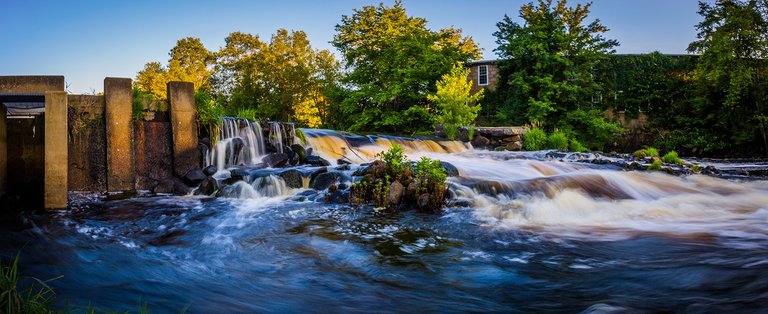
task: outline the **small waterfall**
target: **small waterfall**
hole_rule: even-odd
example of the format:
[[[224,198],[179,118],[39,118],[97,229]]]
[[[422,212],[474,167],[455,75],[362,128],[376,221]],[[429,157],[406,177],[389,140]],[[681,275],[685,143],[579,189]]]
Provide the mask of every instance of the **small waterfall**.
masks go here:
[[[226,117],[222,119],[220,130],[216,143],[207,159],[207,165],[214,165],[219,169],[225,169],[239,165],[252,165],[260,162],[260,157],[265,154],[265,148],[262,130],[258,122],[251,122],[246,119]]]
[[[281,123],[277,122],[269,122],[270,131],[269,140],[270,144],[276,149],[278,153],[284,153],[283,134],[283,129]]]
[[[401,145],[407,155],[418,155],[426,153],[459,153],[471,149],[460,141],[438,141],[389,136],[363,136],[331,130],[315,129],[301,129],[306,140],[306,144],[313,149],[314,153],[332,163],[340,159],[346,160],[353,163],[363,163],[372,161],[378,153],[389,149],[395,144]]]

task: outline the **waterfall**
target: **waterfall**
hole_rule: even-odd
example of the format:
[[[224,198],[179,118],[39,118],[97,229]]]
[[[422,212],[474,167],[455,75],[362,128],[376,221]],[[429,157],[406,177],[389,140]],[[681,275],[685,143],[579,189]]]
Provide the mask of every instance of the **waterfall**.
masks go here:
[[[390,136],[363,136],[331,130],[315,129],[301,129],[306,140],[306,144],[313,149],[314,153],[332,163],[340,159],[346,160],[353,163],[362,163],[369,162],[374,159],[377,153],[390,149],[395,143],[402,146],[406,155],[412,156],[428,153],[456,153],[465,152],[471,148],[459,141],[440,141],[425,139],[418,139]]]
[[[236,118],[224,117],[222,121],[216,143],[207,159],[207,165],[215,165],[219,170],[241,165],[252,165],[260,162],[261,158],[265,153],[265,148],[262,130],[258,122],[252,122],[242,118]]]
[[[278,153],[284,153],[283,135],[283,131],[281,123],[277,122],[269,122],[270,132],[269,141]]]

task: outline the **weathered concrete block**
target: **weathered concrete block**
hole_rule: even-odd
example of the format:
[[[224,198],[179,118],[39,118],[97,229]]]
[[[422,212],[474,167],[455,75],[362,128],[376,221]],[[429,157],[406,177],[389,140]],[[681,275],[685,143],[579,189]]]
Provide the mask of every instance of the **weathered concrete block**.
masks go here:
[[[68,155],[68,120],[67,97],[66,92],[60,91],[45,93],[45,171],[44,182],[44,207],[47,209],[63,209],[67,207]]]
[[[194,102],[194,87],[192,83],[186,82],[169,82],[167,86],[171,115],[173,155],[173,162],[174,174],[178,177],[183,177],[190,170],[201,168],[200,152],[198,149],[198,135],[196,119],[196,110]]]
[[[105,78],[104,83],[106,133],[107,141],[107,187],[109,192],[126,191],[131,191],[135,189],[134,185],[135,179],[134,171],[133,148],[132,100],[131,91],[131,79],[125,78]]]
[[[7,179],[7,162],[8,158],[7,153],[7,128],[6,115],[7,115],[5,107],[0,104],[0,196],[6,193]]]
[[[64,76],[0,76],[0,90],[4,93],[18,93],[41,94],[47,91],[64,91],[65,87],[65,83]]]

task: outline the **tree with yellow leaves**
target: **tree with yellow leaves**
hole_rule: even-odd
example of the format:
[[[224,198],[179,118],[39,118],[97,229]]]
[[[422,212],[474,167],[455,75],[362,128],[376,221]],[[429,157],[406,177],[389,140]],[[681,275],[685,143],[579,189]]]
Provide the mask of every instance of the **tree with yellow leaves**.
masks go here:
[[[440,112],[436,119],[438,123],[443,124],[444,129],[449,139],[455,139],[456,131],[456,126],[468,126],[472,124],[478,115],[481,106],[478,102],[483,96],[484,90],[481,90],[474,94],[471,93],[472,82],[467,79],[470,70],[464,68],[460,62],[456,62],[450,72],[444,74],[436,84],[436,92],[427,96],[430,101],[437,106]]]

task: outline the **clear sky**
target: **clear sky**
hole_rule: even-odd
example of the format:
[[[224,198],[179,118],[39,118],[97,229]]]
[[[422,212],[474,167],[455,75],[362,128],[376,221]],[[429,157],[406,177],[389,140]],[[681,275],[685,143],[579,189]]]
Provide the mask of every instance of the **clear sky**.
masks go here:
[[[265,41],[279,28],[305,31],[314,47],[335,50],[328,42],[333,39],[334,27],[344,15],[351,15],[353,9],[381,2],[342,0],[307,1],[231,1],[163,0],[159,1],[77,0],[66,1],[0,0],[0,75],[64,75],[70,93],[90,93],[103,91],[103,77],[134,77],[147,61],[167,63],[169,51],[178,39],[190,36],[199,37],[209,50],[217,50],[224,45],[224,39],[230,32],[240,31],[259,35]],[[617,53],[645,53],[655,51],[674,54],[683,53],[696,34],[694,26],[700,21],[696,0],[593,0],[590,19],[599,19],[612,30],[605,37],[620,40]],[[495,58],[495,25],[506,14],[517,19],[519,6],[530,1],[516,0],[471,1],[445,0],[403,0],[409,15],[427,18],[430,28],[435,29],[452,26],[463,29],[465,35],[472,36],[483,50],[485,59]],[[385,4],[391,5],[393,0],[385,0]]]

